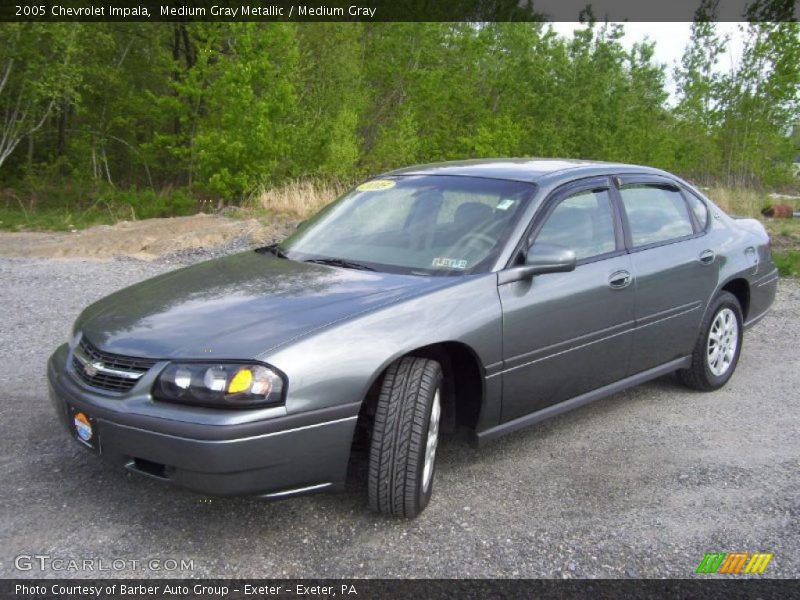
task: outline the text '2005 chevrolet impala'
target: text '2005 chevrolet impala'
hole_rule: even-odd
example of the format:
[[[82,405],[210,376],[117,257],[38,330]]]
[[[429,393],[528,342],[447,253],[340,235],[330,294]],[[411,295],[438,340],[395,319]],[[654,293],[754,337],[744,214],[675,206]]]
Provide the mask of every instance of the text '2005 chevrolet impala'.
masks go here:
[[[115,293],[88,307],[77,319],[71,341],[57,349],[47,366],[52,399],[61,419],[77,440],[110,461],[142,474],[213,495],[249,494],[277,498],[343,487],[353,444],[365,442],[369,455],[367,490],[370,507],[384,514],[414,517],[429,504],[440,432],[466,429],[479,443],[673,371],[696,390],[713,390],[725,384],[736,369],[745,329],[763,317],[774,300],[778,277],[766,232],[756,220],[730,218],[692,186],[671,174],[647,167],[565,160],[524,159],[441,163],[393,171],[363,183],[318,213],[281,244],[205,262],[154,278]]]

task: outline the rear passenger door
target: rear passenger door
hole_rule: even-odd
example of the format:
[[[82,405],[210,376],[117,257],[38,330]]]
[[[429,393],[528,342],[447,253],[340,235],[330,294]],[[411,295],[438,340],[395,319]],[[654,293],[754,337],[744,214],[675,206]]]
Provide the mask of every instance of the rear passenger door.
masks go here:
[[[656,176],[626,176],[615,178],[623,213],[627,246],[630,252],[636,290],[635,328],[629,374],[634,374],[690,354],[696,340],[703,310],[717,282],[718,260],[705,233],[705,223],[700,224],[679,187],[669,179]]]
[[[536,275],[531,279],[501,284],[499,290],[503,311],[503,355],[504,359],[502,421],[506,422],[623,378],[626,374],[631,344],[634,313],[634,295],[629,257],[625,249],[620,218],[607,176],[575,183],[557,191],[546,201],[523,244],[526,249],[531,243],[554,244],[574,250],[577,260],[576,269],[571,272]]]

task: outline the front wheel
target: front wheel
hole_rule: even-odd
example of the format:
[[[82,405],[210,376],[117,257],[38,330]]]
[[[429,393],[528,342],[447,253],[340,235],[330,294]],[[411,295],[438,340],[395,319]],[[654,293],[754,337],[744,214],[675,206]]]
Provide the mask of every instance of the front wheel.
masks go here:
[[[701,327],[701,332],[692,355],[692,361],[690,367],[679,372],[680,379],[690,387],[703,391],[715,390],[725,385],[732,375],[737,365],[742,346],[743,332],[741,307],[736,297],[727,292],[721,292],[715,299],[708,314]]]
[[[370,508],[383,514],[411,518],[417,516],[427,505],[431,496],[442,406],[441,402],[442,370],[439,363],[430,359],[410,356],[401,358],[388,368],[380,390],[372,432],[369,461],[368,490]]]

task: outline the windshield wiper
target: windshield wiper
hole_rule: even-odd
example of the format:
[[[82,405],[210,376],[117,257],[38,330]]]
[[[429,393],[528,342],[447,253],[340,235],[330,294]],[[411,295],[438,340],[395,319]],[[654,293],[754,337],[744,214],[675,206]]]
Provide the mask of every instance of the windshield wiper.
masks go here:
[[[361,263],[344,259],[336,258],[316,258],[303,261],[309,263],[328,265],[360,270],[374,271],[375,269]]]
[[[280,247],[277,243],[255,249],[255,252],[261,254],[272,254],[279,258],[288,259],[288,256]]]

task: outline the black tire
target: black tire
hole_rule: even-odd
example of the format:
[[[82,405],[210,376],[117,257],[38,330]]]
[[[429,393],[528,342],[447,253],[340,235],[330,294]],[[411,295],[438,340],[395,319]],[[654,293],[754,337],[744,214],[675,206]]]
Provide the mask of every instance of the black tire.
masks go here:
[[[431,497],[433,472],[429,475],[429,483],[426,490],[423,481],[426,445],[432,410],[437,391],[441,399],[442,369],[438,362],[425,358],[411,356],[401,358],[388,368],[382,383],[373,424],[369,458],[368,492],[370,508],[382,514],[410,518],[417,516],[427,505]]]
[[[702,391],[711,391],[719,388],[726,384],[735,371],[741,351],[743,339],[742,314],[740,303],[735,296],[727,292],[721,292],[714,300],[701,326],[699,336],[692,354],[691,364],[689,368],[678,371],[679,377],[684,384],[691,388]],[[713,325],[718,315],[727,309],[731,310],[735,316],[737,328],[736,337],[736,346],[733,357],[725,371],[718,375],[712,372],[709,362],[708,353],[709,336]]]

